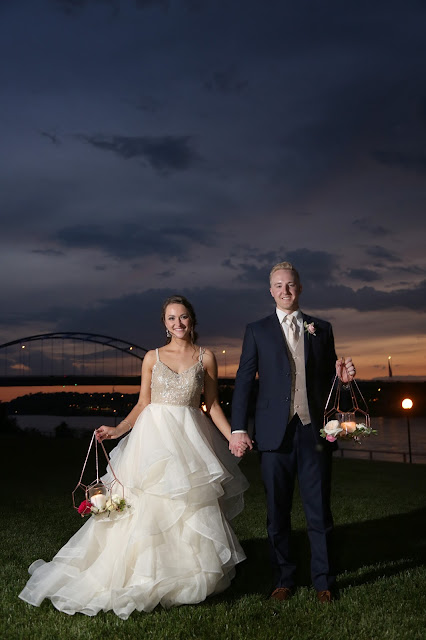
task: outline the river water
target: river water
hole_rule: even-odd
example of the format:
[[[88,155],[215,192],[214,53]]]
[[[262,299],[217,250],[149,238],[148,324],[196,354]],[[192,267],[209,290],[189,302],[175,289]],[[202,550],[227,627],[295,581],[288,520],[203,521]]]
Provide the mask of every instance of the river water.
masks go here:
[[[410,434],[412,462],[426,464],[426,417],[413,417],[409,419],[409,428],[406,417],[393,418],[387,417],[371,417],[371,428],[378,430],[378,435],[373,435],[363,440],[360,445],[351,440],[339,442],[339,451],[334,455],[352,458],[395,461],[409,461],[409,436]]]
[[[372,428],[378,430],[378,435],[367,438],[360,445],[352,441],[339,441],[339,451],[335,452],[337,457],[395,461],[400,462],[409,461],[408,431],[410,430],[412,462],[426,464],[426,417],[414,417],[409,420],[409,430],[406,418],[372,417],[371,422]],[[21,429],[35,429],[46,435],[55,436],[55,427],[64,421],[71,429],[77,432],[87,431],[88,434],[101,425],[106,424],[111,426],[120,421],[121,417],[89,416],[91,417],[77,416],[25,415],[13,415]]]

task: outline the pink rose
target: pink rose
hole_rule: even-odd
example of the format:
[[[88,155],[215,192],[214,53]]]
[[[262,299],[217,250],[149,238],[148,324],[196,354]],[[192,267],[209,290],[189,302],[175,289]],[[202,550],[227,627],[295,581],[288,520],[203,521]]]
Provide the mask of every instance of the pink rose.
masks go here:
[[[326,436],[326,440],[330,442],[334,442],[336,441],[336,437],[333,436],[329,434]]]
[[[315,334],[315,330],[314,323],[310,323],[306,325],[308,326],[306,327],[308,332],[313,335],[317,335]]]
[[[82,517],[87,514],[91,513],[91,509],[92,505],[90,501],[86,500],[85,500],[79,505],[78,510],[78,512]]]

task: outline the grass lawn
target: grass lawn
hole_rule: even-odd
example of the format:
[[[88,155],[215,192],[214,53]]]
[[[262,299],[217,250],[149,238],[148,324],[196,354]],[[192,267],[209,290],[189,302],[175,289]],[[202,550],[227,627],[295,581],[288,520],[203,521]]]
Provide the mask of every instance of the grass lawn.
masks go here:
[[[340,459],[334,461],[333,510],[335,518],[335,546],[339,570],[339,599],[330,605],[317,604],[309,577],[309,551],[303,513],[297,496],[294,505],[293,522],[299,569],[299,589],[289,602],[278,604],[266,599],[271,587],[265,525],[265,504],[256,455],[252,453],[240,463],[251,483],[246,499],[246,509],[232,524],[249,558],[239,566],[233,586],[220,596],[212,597],[200,605],[179,607],[168,611],[157,609],[149,614],[134,612],[126,622],[109,612],[91,618],[81,615],[69,616],[59,612],[47,600],[37,609],[17,598],[28,577],[27,566],[38,557],[48,561],[83,523],[72,507],[71,492],[77,482],[88,445],[87,440],[45,438],[3,438],[3,481],[5,485],[0,533],[0,586],[1,590],[0,635],[1,640],[125,640],[129,639],[270,640],[424,640],[426,636],[426,466]]]

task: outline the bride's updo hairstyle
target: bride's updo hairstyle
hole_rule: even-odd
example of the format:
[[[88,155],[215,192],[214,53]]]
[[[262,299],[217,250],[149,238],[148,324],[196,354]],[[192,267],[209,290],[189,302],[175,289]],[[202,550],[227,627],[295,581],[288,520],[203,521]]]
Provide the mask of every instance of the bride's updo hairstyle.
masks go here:
[[[183,305],[186,309],[190,318],[191,324],[190,334],[192,343],[195,344],[198,338],[198,334],[195,330],[196,325],[197,321],[196,315],[193,307],[189,301],[183,296],[177,295],[173,295],[166,299],[163,304],[162,309],[161,319],[163,324],[165,324],[165,320],[166,310],[169,305],[174,304],[178,304]],[[166,335],[166,344],[170,343],[171,337]]]

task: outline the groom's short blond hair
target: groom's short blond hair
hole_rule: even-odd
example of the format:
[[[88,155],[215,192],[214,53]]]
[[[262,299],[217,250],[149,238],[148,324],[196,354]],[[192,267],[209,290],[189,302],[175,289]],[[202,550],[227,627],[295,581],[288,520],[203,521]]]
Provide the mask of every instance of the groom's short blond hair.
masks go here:
[[[288,270],[293,272],[298,283],[300,284],[300,277],[298,272],[293,265],[289,262],[284,261],[286,262],[281,262],[274,265],[271,270],[269,276],[270,282],[273,275],[276,271],[281,270]]]

